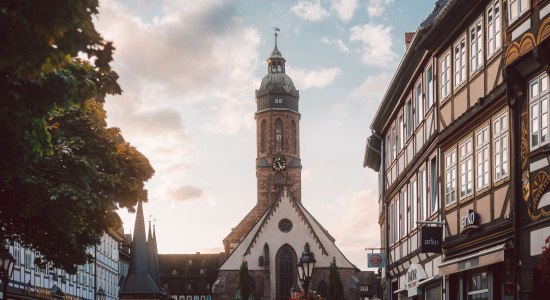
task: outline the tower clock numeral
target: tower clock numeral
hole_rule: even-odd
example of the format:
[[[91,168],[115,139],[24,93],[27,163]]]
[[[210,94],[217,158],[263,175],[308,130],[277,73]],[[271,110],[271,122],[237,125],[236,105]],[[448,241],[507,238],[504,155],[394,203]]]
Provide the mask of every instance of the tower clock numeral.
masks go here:
[[[286,169],[286,163],[285,159],[280,157],[277,157],[273,159],[272,164],[272,169],[275,171],[282,171]]]

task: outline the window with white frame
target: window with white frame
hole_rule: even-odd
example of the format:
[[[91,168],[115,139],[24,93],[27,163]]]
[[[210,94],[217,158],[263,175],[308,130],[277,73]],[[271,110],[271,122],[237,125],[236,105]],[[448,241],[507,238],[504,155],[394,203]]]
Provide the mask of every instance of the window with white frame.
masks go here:
[[[433,214],[438,210],[438,186],[437,161],[437,157],[433,156],[430,160],[429,164],[430,180],[430,213]]]
[[[447,97],[450,95],[451,89],[451,64],[450,51],[443,55],[443,56],[440,60],[440,96],[441,96],[440,100],[442,101]]]
[[[483,37],[483,32],[482,19],[480,16],[469,29],[470,41],[469,39],[470,45],[470,73],[473,74],[483,66],[484,59],[483,50],[483,46],[484,42]]]
[[[428,212],[427,205],[428,207],[427,198],[426,173],[426,169],[424,168],[419,170],[418,177],[418,203],[419,201],[418,218],[420,220],[426,220],[428,215]]]
[[[487,40],[487,58],[491,57],[501,46],[502,41],[501,34],[501,21],[500,4],[500,0],[494,0],[488,7],[486,12]]]
[[[473,194],[473,147],[472,136],[463,141],[459,145],[459,163],[460,195],[460,199],[463,199]]]
[[[402,114],[398,116],[397,131],[397,153],[399,153],[403,147],[404,143],[404,125],[403,116]]]
[[[548,121],[548,74],[545,72],[532,79],[529,84],[530,122],[530,149],[534,150],[543,145],[547,144],[549,140]]]
[[[425,91],[426,99],[426,111],[429,110],[434,102],[434,92],[433,71],[433,67],[431,64],[426,70],[425,74],[426,92]]]
[[[508,177],[509,175],[509,163],[508,165],[509,157],[508,159],[509,154],[508,147],[509,149],[508,120],[508,112],[504,111],[493,118],[492,122],[493,126],[493,134],[494,168],[494,181],[497,182]]]
[[[405,122],[406,122],[405,126],[406,130],[406,137],[409,138],[412,134],[414,125],[413,124],[413,110],[412,101],[410,97],[409,97],[406,102],[405,109],[406,118]]]
[[[394,243],[395,241],[395,226],[396,228],[395,221],[395,201],[392,201],[389,205],[388,210],[389,218],[388,222],[389,226],[388,237],[388,241],[390,245]]]
[[[456,202],[456,148],[445,154],[445,201],[446,207]]]
[[[407,214],[407,208],[408,204],[407,191],[407,187],[401,191],[400,204],[400,210],[401,220],[400,225],[401,237],[405,237],[407,235],[408,231],[408,224],[407,219],[408,221]]]
[[[415,121],[417,127],[422,121],[424,117],[424,103],[422,93],[422,83],[420,80],[416,85],[414,94],[415,100],[415,105],[416,109],[415,116]]]
[[[454,61],[454,85],[455,89],[459,87],[462,83],[464,83],[466,79],[466,35],[464,35],[453,45]]]
[[[529,9],[529,0],[509,0],[508,3],[508,7],[509,23],[511,23],[515,21],[525,12]]]
[[[410,229],[411,231],[416,228],[416,223],[418,219],[417,212],[418,201],[417,196],[417,182],[418,181],[414,180],[409,183],[410,193],[410,202],[409,200],[410,206]]]
[[[489,124],[485,125],[474,133],[475,138],[476,164],[476,191],[481,191],[489,186],[490,178],[490,171],[489,160],[490,156],[489,129]]]
[[[396,128],[395,123],[392,128],[392,151],[391,153],[392,157],[392,161],[395,160],[397,151],[397,139]]]

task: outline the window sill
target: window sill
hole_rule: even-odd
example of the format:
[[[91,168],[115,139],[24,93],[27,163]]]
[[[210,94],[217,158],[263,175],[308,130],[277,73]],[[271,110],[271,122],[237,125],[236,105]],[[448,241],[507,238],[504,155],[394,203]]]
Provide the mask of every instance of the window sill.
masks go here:
[[[456,200],[452,203],[447,205],[446,203],[445,210],[447,211],[451,210],[457,207],[457,202]]]
[[[502,45],[497,49],[496,49],[494,53],[493,53],[489,56],[486,59],[486,63],[485,63],[487,66],[491,64],[497,57],[500,57],[502,50]]]
[[[466,79],[457,86],[453,89],[453,96],[455,96],[461,92],[467,86],[468,80],[467,81]]]
[[[475,194],[471,194],[459,200],[460,202],[460,204],[465,204],[471,201],[475,198],[474,195]]]
[[[477,68],[474,72],[470,73],[470,81],[476,80],[478,76],[483,73],[484,68],[485,70],[485,65],[483,62],[482,65]]]

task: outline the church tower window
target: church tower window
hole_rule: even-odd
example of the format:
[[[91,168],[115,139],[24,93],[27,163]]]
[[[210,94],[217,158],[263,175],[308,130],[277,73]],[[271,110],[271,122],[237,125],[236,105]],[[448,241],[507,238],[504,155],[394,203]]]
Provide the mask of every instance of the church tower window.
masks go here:
[[[281,119],[277,119],[275,122],[275,149],[277,152],[281,152],[283,147],[283,141],[282,136],[283,128],[282,121]]]
[[[279,190],[283,187],[284,181],[284,176],[280,173],[276,173],[274,177],[274,184],[275,190]]]
[[[261,131],[260,152],[265,153],[266,151],[266,126],[267,128],[266,121],[264,120],[262,120],[261,125]]]

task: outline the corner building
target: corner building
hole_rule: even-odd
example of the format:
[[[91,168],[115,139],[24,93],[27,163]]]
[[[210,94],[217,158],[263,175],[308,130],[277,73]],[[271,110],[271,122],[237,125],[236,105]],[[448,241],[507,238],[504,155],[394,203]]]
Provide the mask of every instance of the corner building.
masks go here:
[[[439,0],[433,12],[418,28],[371,125],[374,134],[369,138],[364,165],[380,171],[382,186],[380,199],[384,209],[380,222],[389,256],[389,267],[386,273],[387,299],[442,299],[430,292],[418,290],[411,294],[406,262],[402,262],[395,250],[413,234],[403,223],[421,216],[424,209],[424,181],[422,157],[417,163],[415,157],[427,155],[436,158],[434,182],[428,178],[427,192],[430,205],[435,198],[437,219],[443,227],[442,256],[433,259],[433,278],[440,281],[440,294],[449,299],[547,299],[548,291],[537,270],[541,248],[550,232],[550,199],[547,193],[548,181],[548,81],[550,21],[550,1],[506,0],[467,1],[462,0]],[[435,136],[423,134],[433,145],[410,157],[410,145],[422,145],[418,127],[427,121],[432,110],[436,117]],[[425,268],[430,262],[420,256],[421,263]],[[391,183],[403,187],[396,193]],[[430,179],[431,168],[431,160],[426,167]],[[423,280],[414,284],[421,289],[424,284]],[[418,170],[415,176],[410,170]]]
[[[324,296],[328,295],[330,263],[334,260],[338,266],[347,299],[354,299],[360,288],[356,267],[336,248],[334,239],[304,207],[301,202],[301,165],[299,140],[300,136],[299,126],[300,114],[298,109],[299,93],[292,80],[286,73],[286,61],[277,47],[277,35],[275,35],[275,47],[267,61],[268,73],[263,79],[256,93],[257,110],[255,116],[257,127],[257,151],[256,164],[257,186],[257,202],[255,206],[223,241],[226,253],[228,257],[219,270],[217,280],[213,287],[215,299],[234,299],[238,289],[239,271],[242,261],[247,260],[254,299],[289,299],[291,287],[298,286],[297,264],[305,247],[308,242],[317,262],[315,266],[309,288]]]

